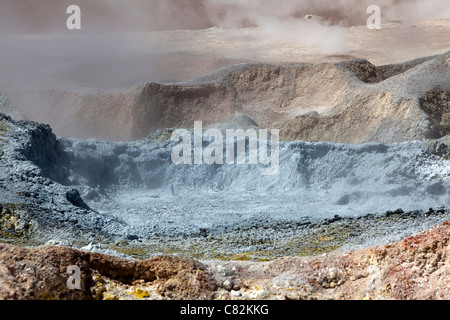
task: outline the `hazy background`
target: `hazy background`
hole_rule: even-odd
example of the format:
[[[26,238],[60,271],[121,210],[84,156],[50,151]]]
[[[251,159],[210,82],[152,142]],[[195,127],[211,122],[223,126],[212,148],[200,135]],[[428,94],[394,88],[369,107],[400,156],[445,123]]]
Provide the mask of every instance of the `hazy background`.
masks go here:
[[[142,81],[166,81],[183,80],[231,63],[257,61],[263,58],[264,52],[289,43],[315,49],[326,54],[342,55],[348,53],[346,33],[342,27],[365,25],[368,17],[366,10],[373,0],[285,0],[281,1],[265,0],[22,0],[0,0],[0,91],[12,88],[69,88],[88,87],[109,88],[129,86]],[[383,22],[394,19],[410,23],[420,20],[450,17],[450,0],[376,0],[381,9]],[[66,29],[67,7],[73,4],[80,6],[82,31],[70,31]],[[324,24],[303,21],[303,17],[308,14],[320,15],[327,20]],[[221,29],[199,34],[194,31],[215,27]],[[149,31],[194,30],[159,34]],[[198,72],[184,71],[198,64]]]
[[[369,15],[365,12],[368,6],[375,3],[381,7],[383,23],[393,20],[401,20],[406,26],[401,34],[393,37],[389,32],[371,33],[371,37],[381,39],[389,51],[393,43],[414,54],[416,47],[423,47],[428,36],[409,28],[408,24],[428,19],[450,18],[450,0],[417,1],[413,0],[282,0],[31,0],[0,0],[0,90],[30,119],[49,123],[58,128],[58,117],[44,112],[48,104],[32,91],[47,89],[112,89],[129,87],[144,81],[168,82],[185,80],[199,76],[230,64],[261,61],[279,63],[271,57],[289,57],[290,61],[299,62],[307,55],[313,57],[321,54],[341,57],[349,54],[348,40],[348,27],[365,25]],[[66,22],[69,16],[65,11],[69,5],[80,5],[82,31],[67,31]],[[319,15],[325,19],[324,23],[303,21],[303,17],[308,14]],[[364,35],[356,39],[359,47],[365,47],[371,40]],[[405,61],[403,54],[398,60]]]
[[[5,32],[34,33],[64,31],[67,17],[65,13],[67,7],[72,4],[80,6],[83,14],[83,28],[89,31],[145,31],[187,29],[202,29],[214,26],[229,28],[239,28],[264,24],[270,18],[279,19],[284,21],[301,18],[307,14],[314,14],[322,16],[333,23],[347,26],[364,24],[367,19],[365,11],[369,5],[376,4],[381,7],[384,19],[402,19],[407,22],[448,17],[450,12],[450,0],[336,0],[285,0],[281,1],[265,0],[105,0],[0,0],[0,31]]]

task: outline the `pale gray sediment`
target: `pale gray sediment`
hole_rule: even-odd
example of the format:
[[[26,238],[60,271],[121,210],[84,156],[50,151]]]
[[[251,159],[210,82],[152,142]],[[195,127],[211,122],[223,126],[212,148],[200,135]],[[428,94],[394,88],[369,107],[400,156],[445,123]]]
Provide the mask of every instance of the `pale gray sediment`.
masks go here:
[[[349,249],[394,241],[426,229],[449,219],[449,213],[450,167],[448,145],[440,141],[415,141],[389,145],[372,143],[359,145],[299,142],[280,143],[280,174],[273,176],[262,176],[258,165],[174,165],[171,160],[171,150],[176,143],[170,140],[171,130],[159,131],[140,141],[117,143],[94,140],[76,140],[56,137],[48,126],[27,121],[15,121],[6,116],[1,116],[0,188],[2,208],[2,238],[6,241],[28,245],[39,245],[49,241],[113,253],[117,252],[136,258],[143,258],[162,253],[181,254],[201,259],[249,259],[264,260],[286,255],[312,255],[339,249]],[[399,208],[405,211],[385,214]]]

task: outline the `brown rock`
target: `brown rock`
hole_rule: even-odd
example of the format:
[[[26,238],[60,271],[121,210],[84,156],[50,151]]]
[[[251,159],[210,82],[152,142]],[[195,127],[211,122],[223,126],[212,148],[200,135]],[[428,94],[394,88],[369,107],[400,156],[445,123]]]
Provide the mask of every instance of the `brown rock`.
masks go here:
[[[139,282],[143,286],[152,286],[160,288],[156,291],[164,298],[170,291],[171,298],[184,299],[206,299],[211,297],[211,289],[214,284],[209,278],[201,263],[187,259],[168,256],[162,256],[143,261],[128,261],[105,255],[86,252],[64,247],[46,247],[34,249],[21,248],[6,244],[0,244],[0,299],[93,299],[92,289],[97,284],[93,281],[93,276],[115,282],[125,288]],[[66,269],[72,265],[79,266],[81,273],[81,290],[70,290],[67,285],[68,274]]]
[[[450,264],[448,260],[450,235],[450,222],[446,222],[427,231],[395,243],[351,252],[338,252],[316,257],[285,257],[268,262],[218,261],[198,262],[185,258],[162,256],[143,261],[129,261],[97,253],[91,253],[63,247],[22,248],[0,243],[0,299],[208,299],[337,299],[341,300],[358,299],[450,299]],[[230,292],[218,285],[212,275],[219,265],[234,270],[232,282],[240,285]],[[78,266],[81,271],[81,290],[70,290],[67,286],[67,268],[70,264]]]
[[[448,88],[435,91],[434,87],[442,85],[449,76],[447,54],[419,59],[399,64],[378,67],[363,59],[333,63],[301,64],[286,66],[257,63],[231,66],[191,81],[173,84],[143,83],[126,89],[116,90],[52,90],[39,92],[32,100],[41,103],[36,119],[50,122],[58,135],[82,138],[97,138],[109,140],[132,140],[144,138],[157,129],[174,128],[192,128],[195,121],[203,121],[204,127],[231,120],[236,114],[241,113],[251,118],[262,128],[279,128],[282,140],[326,141],[342,143],[358,143],[371,142],[390,143],[416,140],[441,138],[450,132],[449,119],[449,97]],[[412,91],[419,99],[411,96]]]

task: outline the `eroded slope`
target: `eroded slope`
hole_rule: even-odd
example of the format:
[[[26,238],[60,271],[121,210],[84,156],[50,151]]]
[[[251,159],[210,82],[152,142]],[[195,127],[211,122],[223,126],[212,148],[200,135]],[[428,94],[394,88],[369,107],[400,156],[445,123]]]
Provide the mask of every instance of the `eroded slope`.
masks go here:
[[[45,120],[55,127],[58,134],[71,137],[88,138],[92,137],[110,140],[133,140],[143,138],[157,129],[172,128],[191,128],[195,121],[203,121],[205,126],[230,120],[237,113],[242,113],[253,119],[260,127],[281,129],[282,140],[324,141],[348,143],[381,142],[387,143],[440,138],[448,133],[448,102],[450,77],[449,72],[450,52],[442,55],[415,60],[401,64],[377,67],[362,59],[335,63],[305,64],[285,66],[265,64],[243,64],[226,67],[215,72],[189,81],[174,83],[142,83],[127,89],[115,90],[54,90],[36,93],[34,101],[40,105],[39,112],[33,118]]]

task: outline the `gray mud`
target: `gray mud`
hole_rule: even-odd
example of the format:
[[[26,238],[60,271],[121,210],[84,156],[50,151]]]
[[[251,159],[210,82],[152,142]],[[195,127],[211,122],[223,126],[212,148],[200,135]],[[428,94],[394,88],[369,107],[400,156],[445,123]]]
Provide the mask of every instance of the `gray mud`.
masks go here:
[[[284,255],[311,255],[342,248],[360,247],[393,241],[428,228],[449,219],[450,166],[448,145],[439,141],[417,141],[388,145],[375,143],[355,145],[329,143],[281,142],[279,173],[272,176],[261,176],[261,165],[174,165],[171,159],[171,150],[177,144],[170,139],[172,130],[159,130],[142,141],[117,143],[94,140],[79,140],[55,137],[49,126],[28,121],[16,121],[2,114],[0,122],[0,192],[2,207],[2,238],[11,242],[38,245],[49,241],[98,251],[107,250],[140,258],[162,253],[183,254],[199,258],[238,259],[267,259]]]

